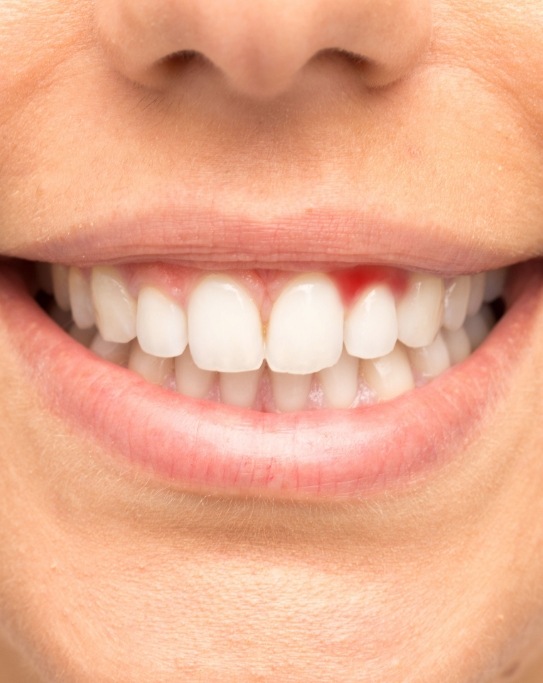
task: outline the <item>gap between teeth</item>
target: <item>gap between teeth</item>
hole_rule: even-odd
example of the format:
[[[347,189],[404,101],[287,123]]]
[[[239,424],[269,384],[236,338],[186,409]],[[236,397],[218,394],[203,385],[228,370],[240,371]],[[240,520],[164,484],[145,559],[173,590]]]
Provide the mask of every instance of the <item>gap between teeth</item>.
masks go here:
[[[133,370],[147,380],[195,398],[215,400],[251,409],[289,411],[324,407],[347,408],[391,399],[444,373],[450,366],[461,362],[483,342],[496,320],[488,303],[502,296],[506,270],[444,280],[430,275],[410,273],[404,293],[398,297],[386,283],[375,283],[362,290],[346,311],[334,281],[325,273],[308,273],[290,278],[275,300],[264,323],[259,308],[243,283],[227,274],[204,275],[194,286],[184,306],[157,286],[145,285],[134,296],[119,270],[109,267],[97,267],[88,272],[57,265],[38,269],[38,281],[43,290],[53,292],[57,308],[53,317],[64,317],[63,324],[70,327],[70,334],[100,357]]]

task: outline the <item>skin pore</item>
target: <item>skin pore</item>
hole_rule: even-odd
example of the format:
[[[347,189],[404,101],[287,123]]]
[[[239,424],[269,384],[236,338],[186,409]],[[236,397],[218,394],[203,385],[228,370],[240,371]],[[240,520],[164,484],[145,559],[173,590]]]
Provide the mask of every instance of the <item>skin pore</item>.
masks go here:
[[[422,232],[425,263],[440,272],[457,259],[460,245],[470,248],[470,272],[543,258],[543,6],[537,0],[393,0],[231,0],[12,0],[0,4],[0,184],[0,270],[8,259],[46,259],[48,246],[80,238],[101,249],[98,226],[136,203],[163,210],[166,200],[266,219],[303,213],[324,205],[340,212],[391,213],[405,228],[388,258],[415,266]],[[358,499],[306,500],[191,493],[119,464],[108,447],[58,414],[41,395],[5,320],[0,316],[0,670],[9,671],[8,683],[132,683],[143,681],[462,683],[534,683],[543,677],[543,424],[537,415],[543,394],[543,298],[539,289],[531,304],[523,347],[497,400],[451,463],[406,486]],[[374,236],[370,228],[340,230],[335,243],[323,245],[323,252],[360,255]],[[218,247],[211,240],[207,249],[190,255],[192,267],[215,261]],[[142,246],[142,254],[157,254],[159,238]],[[192,236],[176,232],[177,245]]]

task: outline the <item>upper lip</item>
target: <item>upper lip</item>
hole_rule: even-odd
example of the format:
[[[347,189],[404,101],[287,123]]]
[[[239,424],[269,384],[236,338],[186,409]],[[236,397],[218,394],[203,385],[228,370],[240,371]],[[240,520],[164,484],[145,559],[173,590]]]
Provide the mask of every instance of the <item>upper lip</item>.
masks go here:
[[[448,226],[433,226],[430,222],[395,219],[390,211],[339,210],[332,207],[315,207],[292,214],[280,214],[264,218],[248,212],[237,216],[212,208],[190,207],[185,204],[155,200],[155,206],[137,207],[129,211],[114,208],[108,215],[92,216],[77,221],[77,230],[68,225],[52,236],[17,245],[3,254],[9,257],[79,266],[145,261],[161,261],[217,270],[233,268],[333,269],[355,264],[384,265],[435,273],[447,277],[493,269],[511,264],[511,258],[505,252],[457,237]]]

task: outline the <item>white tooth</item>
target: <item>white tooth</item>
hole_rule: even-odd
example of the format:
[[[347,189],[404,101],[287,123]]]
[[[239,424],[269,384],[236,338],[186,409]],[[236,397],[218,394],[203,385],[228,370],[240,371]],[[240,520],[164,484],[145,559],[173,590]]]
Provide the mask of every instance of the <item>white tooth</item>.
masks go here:
[[[174,361],[170,358],[159,358],[151,355],[142,350],[137,342],[132,345],[128,366],[129,369],[135,372],[149,382],[160,386],[164,385],[169,377],[172,376],[174,369]]]
[[[494,316],[489,306],[484,305],[476,315],[467,318],[464,327],[468,336],[472,350],[477,349],[483,342],[491,331],[495,321]]]
[[[324,402],[327,407],[340,409],[341,408],[349,408],[353,403],[356,397],[358,391],[359,377],[359,362],[358,358],[351,356],[344,350],[339,360],[334,366],[322,370],[317,374],[324,394]]]
[[[50,295],[53,295],[53,288],[52,267],[50,264],[42,262],[36,262],[36,281],[39,288],[44,292]]]
[[[434,341],[428,346],[416,349],[409,349],[408,352],[412,367],[418,375],[425,379],[435,378],[447,370],[451,364],[448,348],[442,335],[439,332]]]
[[[250,408],[254,405],[257,395],[260,379],[263,371],[259,368],[258,370],[238,373],[221,373],[219,380],[221,401],[227,404],[240,407]]]
[[[216,377],[216,373],[200,369],[196,366],[188,349],[182,355],[175,360],[175,367],[177,391],[186,396],[198,399],[202,399],[207,398],[213,386]]]
[[[119,343],[126,343],[132,341],[136,336],[136,301],[129,292],[127,287],[120,274],[116,269],[109,267],[98,267],[93,269],[91,279],[91,289],[97,326],[104,340]]]
[[[472,316],[479,311],[483,302],[485,287],[485,279],[486,281],[485,273],[479,273],[472,276],[471,277],[470,297],[468,302],[467,315]]]
[[[188,340],[186,315],[182,307],[154,287],[148,286],[141,289],[138,299],[137,310],[137,333],[138,341],[142,349],[147,353],[154,356],[164,358],[173,358],[181,355],[185,350]]]
[[[398,327],[395,298],[387,285],[377,285],[366,290],[357,300],[347,315],[344,328],[345,346],[349,354],[356,357],[369,359],[383,356],[391,352],[395,345],[398,337]]]
[[[70,327],[69,331],[69,335],[76,341],[83,346],[89,348],[96,335],[96,328],[85,329],[81,329],[74,324]]]
[[[449,355],[452,365],[458,364],[466,359],[471,353],[471,347],[469,338],[464,328],[460,328],[459,330],[443,330],[442,334],[449,351]]]
[[[63,311],[70,311],[70,301],[68,280],[69,274],[69,269],[64,266],[56,264],[52,266],[52,277],[53,293],[57,304]]]
[[[258,369],[262,365],[264,354],[264,345],[260,315],[255,303],[244,287],[231,278],[223,275],[211,275],[202,280],[196,287],[191,296],[188,307],[188,323],[189,343],[192,356],[197,366],[204,370],[224,372],[240,372]]]
[[[397,305],[399,340],[409,347],[417,348],[429,345],[435,338],[442,323],[444,286],[442,279],[426,274],[413,274],[410,278],[408,288]]]
[[[450,330],[457,330],[461,328],[465,320],[470,294],[471,278],[468,276],[460,276],[453,279],[445,288],[444,301],[443,326]]]
[[[306,375],[270,372],[274,400],[276,409],[282,412],[289,412],[303,410],[307,405],[313,377],[312,373]]]
[[[110,342],[103,339],[100,334],[97,334],[89,347],[95,354],[103,359],[115,364],[123,366],[127,365],[130,352],[130,344],[119,344],[114,342]]]
[[[379,400],[384,401],[392,399],[414,388],[415,384],[407,353],[401,345],[397,344],[394,350],[389,354],[379,359],[362,361],[362,371],[368,385],[375,393]]]
[[[295,279],[282,292],[274,304],[269,319],[267,339],[267,363],[274,372],[306,375],[334,365],[341,355],[343,346],[343,332],[344,312],[339,293],[329,278],[321,274],[307,274]]]
[[[90,283],[79,268],[71,267],[69,273],[69,294],[72,313],[74,321],[79,328],[83,330],[92,328],[95,323],[93,306],[90,288]]]
[[[507,269],[505,268],[500,269],[488,272],[486,276],[486,281],[483,299],[486,302],[490,302],[500,298],[503,294],[507,273]]]

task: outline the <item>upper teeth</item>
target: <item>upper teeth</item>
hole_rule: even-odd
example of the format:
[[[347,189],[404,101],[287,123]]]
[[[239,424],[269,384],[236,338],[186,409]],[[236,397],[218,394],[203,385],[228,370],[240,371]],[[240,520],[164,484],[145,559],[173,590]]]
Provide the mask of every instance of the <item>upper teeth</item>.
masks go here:
[[[250,404],[261,378],[260,369],[265,361],[272,372],[271,383],[277,404],[285,409],[302,401],[295,393],[309,394],[313,372],[327,394],[339,396],[336,402],[349,402],[357,392],[358,358],[367,381],[382,398],[404,392],[414,384],[414,377],[433,377],[464,357],[483,340],[489,328],[484,315],[474,317],[485,301],[495,300],[503,290],[505,270],[447,280],[417,272],[406,277],[405,291],[398,295],[387,282],[371,284],[358,293],[352,302],[346,305],[332,276],[321,273],[308,273],[290,278],[267,309],[240,278],[225,273],[199,277],[183,299],[152,281],[135,286],[120,268],[96,267],[89,272],[53,265],[52,285],[58,305],[65,310],[70,307],[78,329],[98,328],[102,341],[94,343],[99,353],[114,353],[102,347],[104,343],[123,344],[138,339],[128,365],[159,384],[169,375],[177,375],[178,388],[189,380],[192,393],[207,395],[218,371],[220,375],[220,393],[233,404]],[[288,378],[293,375],[300,377],[297,383]]]

